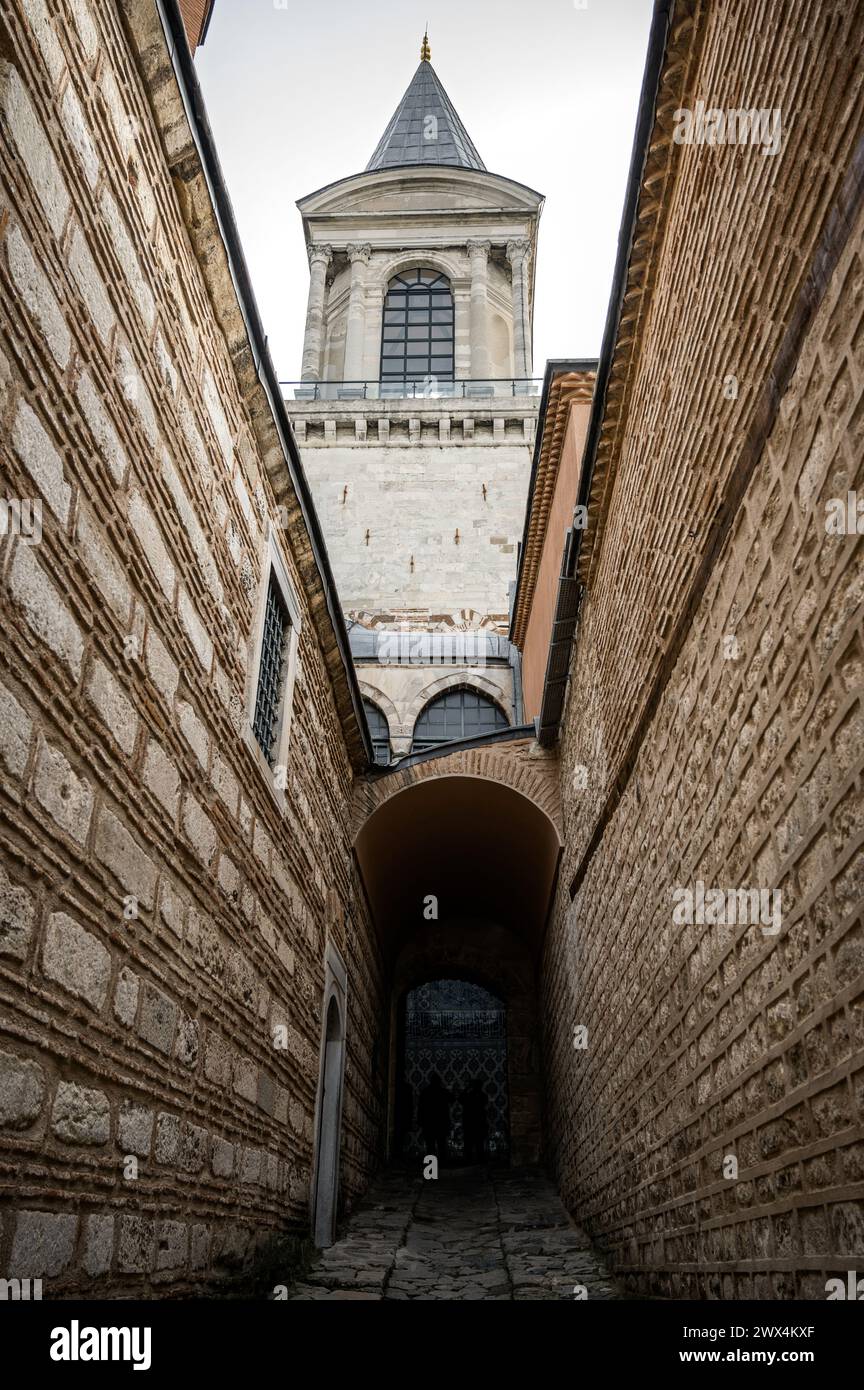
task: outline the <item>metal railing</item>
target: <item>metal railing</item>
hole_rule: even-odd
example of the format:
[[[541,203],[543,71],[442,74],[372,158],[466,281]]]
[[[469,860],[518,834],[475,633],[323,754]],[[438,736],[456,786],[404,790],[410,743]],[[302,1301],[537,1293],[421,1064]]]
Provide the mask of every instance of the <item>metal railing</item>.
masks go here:
[[[465,379],[446,380],[433,377],[395,382],[375,380],[341,381],[283,381],[279,383],[286,400],[307,401],[394,400],[409,398],[424,399],[538,396],[542,393],[543,378]]]

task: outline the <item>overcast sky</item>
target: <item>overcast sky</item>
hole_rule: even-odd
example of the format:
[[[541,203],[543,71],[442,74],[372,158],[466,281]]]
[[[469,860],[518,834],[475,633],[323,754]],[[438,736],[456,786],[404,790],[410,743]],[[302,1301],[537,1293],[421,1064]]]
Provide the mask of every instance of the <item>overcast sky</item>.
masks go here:
[[[283,381],[299,378],[309,272],[296,200],[336,179],[362,172],[417,67],[424,25],[428,17],[432,63],[488,169],[528,185],[546,196],[539,232],[534,345],[534,373],[541,376],[547,358],[598,355],[606,313],[650,23],[651,0],[547,0],[281,0],[217,0],[206,41],[195,62],[276,369]]]

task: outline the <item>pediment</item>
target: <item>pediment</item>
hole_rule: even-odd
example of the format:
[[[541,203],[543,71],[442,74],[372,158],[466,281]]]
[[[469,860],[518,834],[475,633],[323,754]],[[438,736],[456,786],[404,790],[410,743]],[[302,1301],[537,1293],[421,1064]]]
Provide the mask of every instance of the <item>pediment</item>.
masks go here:
[[[544,201],[541,194],[512,180],[482,171],[441,167],[418,166],[363,173],[327,186],[299,200],[297,205],[303,216],[368,215],[423,211],[460,212],[501,210],[528,213],[536,212]]]

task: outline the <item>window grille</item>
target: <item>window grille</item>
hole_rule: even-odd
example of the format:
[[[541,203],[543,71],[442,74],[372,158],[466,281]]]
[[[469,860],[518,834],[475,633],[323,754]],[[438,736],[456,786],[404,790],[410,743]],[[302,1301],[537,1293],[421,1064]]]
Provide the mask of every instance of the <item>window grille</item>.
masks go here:
[[[370,732],[373,747],[374,761],[377,765],[387,766],[390,761],[390,747],[389,726],[386,718],[381,710],[369,700],[364,699],[363,703]]]
[[[271,569],[267,595],[253,726],[255,737],[270,766],[274,766],[278,742],[279,728],[290,627],[290,618],[274,574]]]
[[[432,270],[418,268],[396,276],[390,281],[384,307],[381,364],[381,383],[422,383],[430,376],[440,382],[454,379],[454,309],[452,292],[447,278]]]
[[[412,747],[414,753],[454,740],[478,736],[509,727],[508,721],[497,705],[490,699],[476,690],[464,687],[448,691],[429,702],[421,712],[415,724]]]

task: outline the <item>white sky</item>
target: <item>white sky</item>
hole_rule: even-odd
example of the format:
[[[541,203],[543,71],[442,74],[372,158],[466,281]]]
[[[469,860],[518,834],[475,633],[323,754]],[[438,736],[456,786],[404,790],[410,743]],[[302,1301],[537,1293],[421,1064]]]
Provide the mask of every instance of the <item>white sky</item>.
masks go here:
[[[539,232],[533,370],[540,377],[548,358],[598,356],[609,295],[652,8],[651,0],[588,0],[586,8],[567,0],[375,0],[267,0],[217,0],[206,41],[196,56],[197,70],[277,373],[283,381],[299,378],[309,272],[296,200],[334,180],[362,171],[417,67],[424,26],[428,17],[432,63],[488,169],[531,186],[546,196]]]

